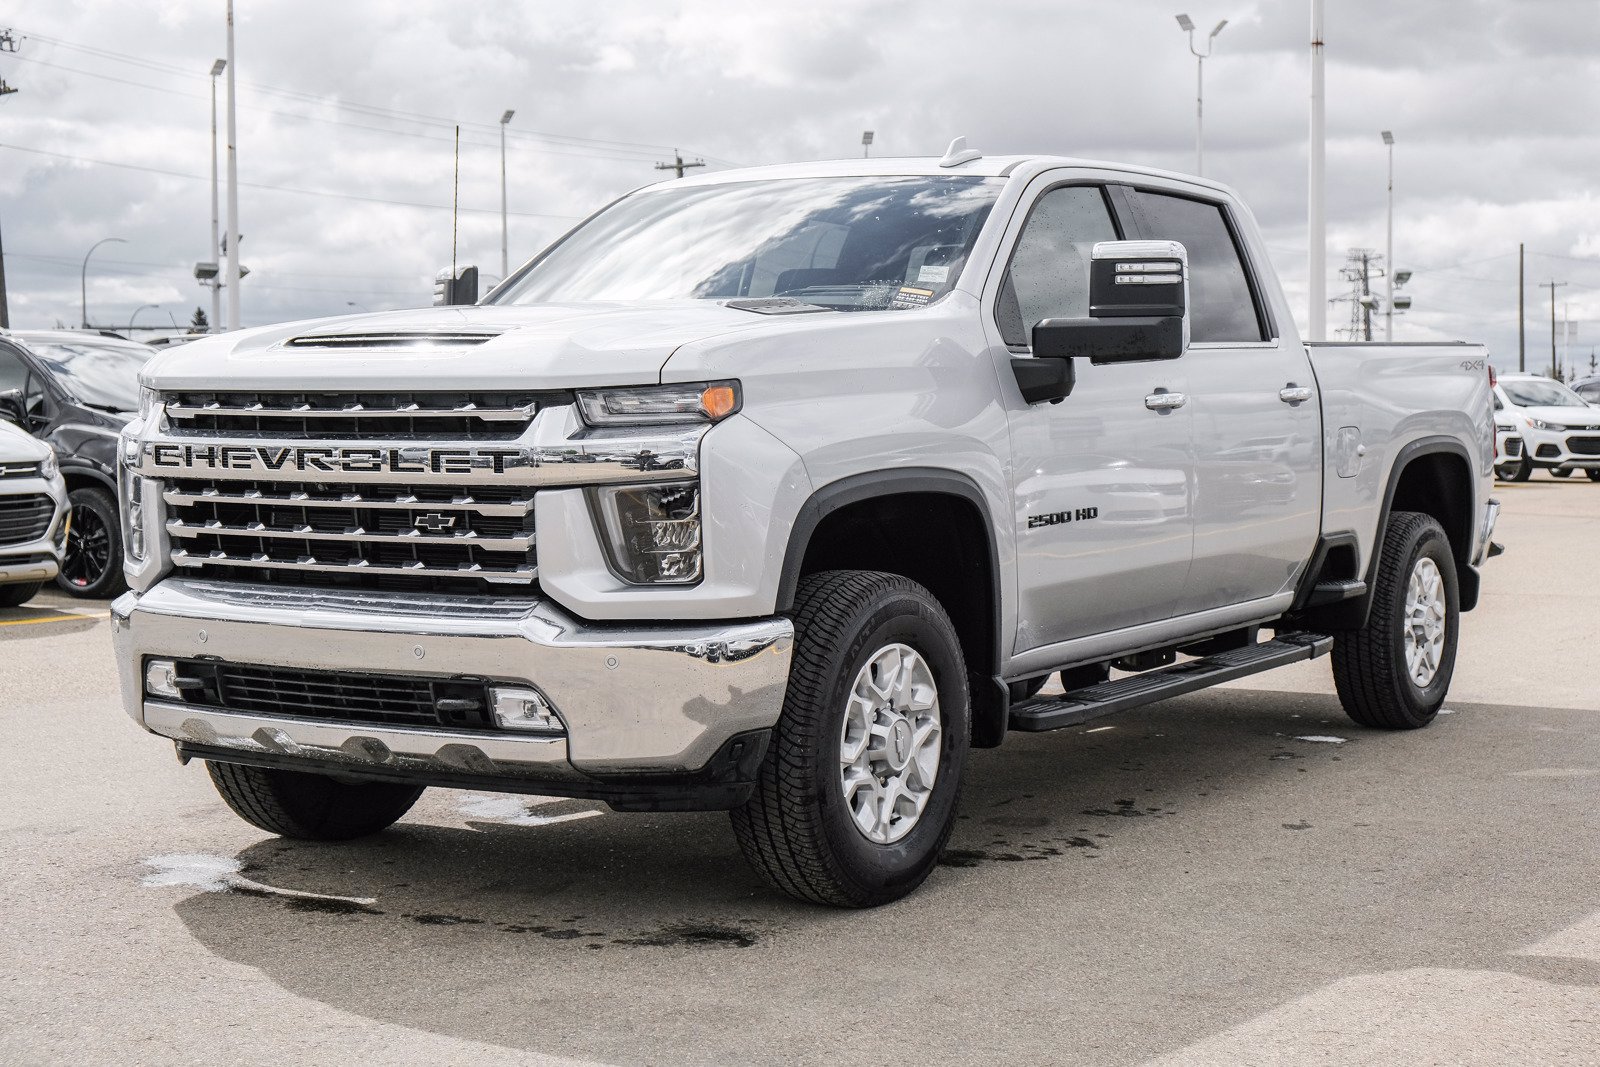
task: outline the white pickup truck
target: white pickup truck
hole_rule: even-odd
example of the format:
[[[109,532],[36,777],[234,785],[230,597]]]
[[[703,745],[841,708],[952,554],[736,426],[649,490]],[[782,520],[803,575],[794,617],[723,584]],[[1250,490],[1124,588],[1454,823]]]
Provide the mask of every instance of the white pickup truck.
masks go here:
[[[1475,345],[1303,345],[1248,210],[1221,184],[1136,167],[1058,158],[985,157],[958,144],[943,159],[854,160],[725,172],[646,187],[602,209],[515,273],[478,305],[342,317],[205,338],[154,359],[121,455],[128,592],[112,608],[124,701],[135,721],[201,761],[234,811],[272,834],[331,840],[374,833],[401,817],[428,785],[600,799],[621,810],[728,809],[745,856],[778,889],[817,903],[865,907],[906,895],[929,874],[951,829],[968,747],[999,745],[1009,731],[1049,730],[1331,651],[1340,700],[1360,725],[1424,727],[1443,701],[1455,661],[1459,612],[1473,607],[1495,517],[1490,369]],[[1036,695],[1059,672],[1065,695]]]

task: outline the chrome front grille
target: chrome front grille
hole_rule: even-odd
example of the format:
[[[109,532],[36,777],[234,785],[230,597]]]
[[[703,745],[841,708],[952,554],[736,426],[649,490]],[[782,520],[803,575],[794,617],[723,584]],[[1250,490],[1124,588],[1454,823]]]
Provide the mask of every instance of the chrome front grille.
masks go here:
[[[189,391],[167,394],[164,408],[172,429],[179,433],[321,440],[448,440],[459,441],[512,440],[521,436],[541,407],[568,401],[563,394],[529,392],[377,393],[318,393],[202,392]]]
[[[299,580],[324,585],[448,591],[532,584],[537,572],[532,492],[525,488],[484,486],[459,489],[433,486],[272,482],[184,479],[165,483],[162,493],[173,564],[215,577],[262,581]]]

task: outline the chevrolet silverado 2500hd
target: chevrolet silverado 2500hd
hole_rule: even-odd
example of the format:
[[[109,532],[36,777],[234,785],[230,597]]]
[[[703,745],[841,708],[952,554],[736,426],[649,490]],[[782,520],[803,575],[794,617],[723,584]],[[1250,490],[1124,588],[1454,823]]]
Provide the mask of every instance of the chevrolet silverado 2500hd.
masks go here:
[[[257,827],[294,838],[340,839],[376,832],[400,817],[429,785],[601,799],[619,810],[728,809],[743,853],[776,888],[808,900],[858,907],[901,897],[928,875],[952,826],[966,752],[1332,651],[1339,698],[1357,723],[1390,730],[1428,725],[1444,698],[1495,520],[1490,373],[1480,346],[1302,344],[1249,212],[1226,187],[1196,178],[1065,158],[987,158],[957,145],[943,159],[846,161],[727,172],[658,184],[619,199],[557,241],[475,306],[362,315],[246,330],[163,353],[145,370],[143,411],[123,437],[127,593],[112,610],[127,712],[203,762],[226,802]],[[1059,672],[1065,696],[1036,695]]]

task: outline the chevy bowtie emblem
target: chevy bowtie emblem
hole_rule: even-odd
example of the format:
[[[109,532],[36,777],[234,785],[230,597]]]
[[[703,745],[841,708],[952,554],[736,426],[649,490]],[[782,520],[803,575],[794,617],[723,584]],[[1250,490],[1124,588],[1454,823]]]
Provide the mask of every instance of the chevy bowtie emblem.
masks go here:
[[[415,529],[431,533],[440,533],[453,529],[457,521],[455,516],[448,516],[435,512],[431,512],[418,517],[414,522]]]

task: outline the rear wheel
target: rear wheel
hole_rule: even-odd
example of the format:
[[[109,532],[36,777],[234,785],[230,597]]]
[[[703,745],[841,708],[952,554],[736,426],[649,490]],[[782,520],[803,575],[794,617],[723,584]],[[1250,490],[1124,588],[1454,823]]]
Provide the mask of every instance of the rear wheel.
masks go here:
[[[236,814],[258,828],[280,836],[309,840],[332,841],[353,839],[382,831],[403,816],[423,793],[425,787],[383,782],[344,782],[322,775],[207,761],[207,769],[218,792]]]
[[[1552,468],[1550,472],[1553,477],[1560,478],[1568,478],[1572,472],[1570,468]]]
[[[101,599],[114,597],[126,589],[122,571],[122,549],[118,516],[113,498],[102,489],[80,488],[70,493],[71,524],[57,582],[60,588],[74,596]]]
[[[1588,477],[1590,481],[1600,482],[1600,469],[1595,469],[1591,468],[1586,471]]]
[[[1332,660],[1336,690],[1348,716],[1361,725],[1385,729],[1415,729],[1430,724],[1444,700],[1453,674],[1459,621],[1459,600],[1455,564],[1445,532],[1431,516],[1410,512],[1393,512],[1384,535],[1369,619],[1365,628],[1336,634]]]
[[[784,708],[750,800],[730,815],[745,858],[777,889],[803,900],[844,907],[866,907],[888,903],[913,891],[932,870],[953,825],[960,778],[969,741],[967,671],[957,635],[941,605],[925,588],[901,576],[869,571],[831,571],[802,580],[794,608],[795,648]]]
[[[0,586],[0,607],[15,607],[24,604],[40,591],[42,587],[42,582],[12,584]]]

